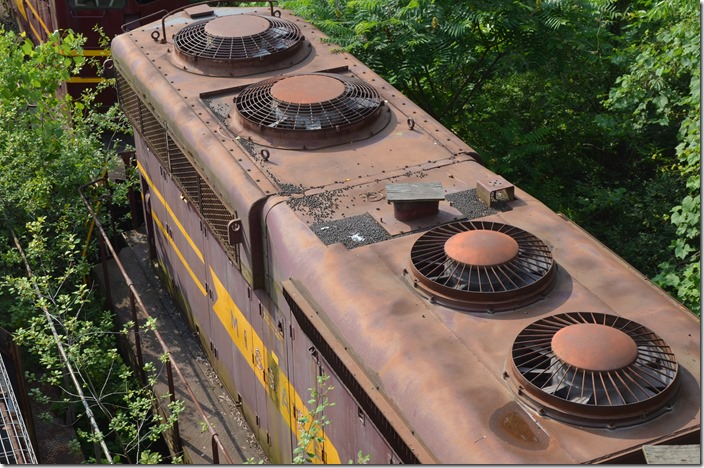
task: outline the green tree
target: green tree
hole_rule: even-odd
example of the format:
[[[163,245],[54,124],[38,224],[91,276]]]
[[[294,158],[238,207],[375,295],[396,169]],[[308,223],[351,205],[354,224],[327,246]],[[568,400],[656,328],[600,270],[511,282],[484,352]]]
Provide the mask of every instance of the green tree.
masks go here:
[[[0,242],[7,247],[0,252],[0,321],[3,327],[13,330],[16,340],[28,353],[35,367],[33,396],[52,403],[56,411],[73,411],[78,434],[88,454],[93,444],[106,448],[96,451],[94,461],[106,460],[134,462],[159,462],[162,456],[151,449],[153,441],[170,426],[181,410],[181,402],[172,405],[171,419],[164,421],[152,414],[154,399],[147,385],[143,387],[117,351],[115,324],[111,315],[104,310],[101,299],[84,281],[89,273],[95,249],[93,241],[88,244],[87,255],[83,255],[89,232],[88,214],[79,197],[78,188],[106,173],[118,158],[101,138],[125,127],[123,118],[114,110],[99,113],[94,92],[76,100],[61,91],[62,84],[86,63],[80,53],[84,39],[68,31],[54,34],[43,44],[35,46],[22,35],[0,30],[0,225]],[[146,369],[149,377],[161,369]],[[105,191],[96,196],[116,195]],[[38,388],[55,390],[44,393]]]
[[[680,190],[670,192],[680,200],[671,199],[670,221],[677,231],[669,246],[670,256],[659,265],[660,269],[655,281],[670,291],[693,311],[700,311],[700,211],[700,149],[700,46],[698,5],[693,2],[676,0],[663,0],[645,9],[635,9],[630,14],[633,29],[644,33],[622,54],[629,64],[626,73],[619,77],[606,102],[609,107],[615,110],[628,130],[629,137],[647,151],[642,155],[660,161],[660,168]]]

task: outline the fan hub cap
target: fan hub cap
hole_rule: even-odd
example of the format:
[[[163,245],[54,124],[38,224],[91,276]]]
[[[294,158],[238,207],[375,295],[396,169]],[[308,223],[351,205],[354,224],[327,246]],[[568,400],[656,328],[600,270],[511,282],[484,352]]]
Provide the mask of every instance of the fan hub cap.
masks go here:
[[[333,100],[342,96],[345,90],[344,83],[332,77],[315,75],[301,75],[297,76],[288,77],[277,82],[272,86],[271,91],[272,96],[277,100],[281,102],[301,104],[311,104],[324,102]]]
[[[474,230],[456,234],[447,240],[444,247],[446,255],[452,259],[465,265],[482,266],[494,266],[503,264],[508,262],[516,257],[519,251],[519,245],[513,238],[506,234],[496,231]]]
[[[576,368],[592,371],[613,371],[625,368],[636,360],[638,353],[637,343],[625,333],[617,329],[599,324],[581,323],[568,326],[556,332],[551,341],[552,350],[560,360]]]
[[[266,18],[249,15],[233,15],[214,19],[208,22],[205,27],[205,32],[213,36],[226,38],[247,37],[263,33],[270,27],[270,23]]]

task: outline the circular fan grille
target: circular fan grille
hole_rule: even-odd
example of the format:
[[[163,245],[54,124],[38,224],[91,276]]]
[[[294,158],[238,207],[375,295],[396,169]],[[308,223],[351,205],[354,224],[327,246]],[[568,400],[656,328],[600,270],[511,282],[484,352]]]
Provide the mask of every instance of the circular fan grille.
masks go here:
[[[475,311],[493,311],[510,309],[527,304],[535,300],[554,284],[556,269],[549,248],[537,237],[519,228],[501,223],[481,221],[465,221],[437,227],[422,235],[414,244],[411,250],[411,265],[417,286],[431,294],[434,300],[447,305]]]
[[[237,126],[276,141],[276,145],[309,149],[364,139],[380,131],[389,120],[388,111],[383,113],[384,101],[373,87],[358,79],[335,74],[315,73],[276,77],[250,86],[240,93],[235,102],[236,113],[234,117]]]
[[[242,14],[201,21],[187,26],[173,36],[176,55],[186,63],[185,68],[191,71],[222,76],[241,76],[290,66],[306,56],[300,54],[305,39],[297,26],[289,21],[276,18]],[[294,60],[285,60],[290,57]]]
[[[519,384],[517,391],[542,413],[558,419],[596,427],[612,427],[637,423],[658,415],[674,394],[678,375],[678,365],[670,348],[659,336],[644,326],[625,318],[601,313],[585,312],[571,312],[540,319],[520,332],[511,348],[512,370]]]

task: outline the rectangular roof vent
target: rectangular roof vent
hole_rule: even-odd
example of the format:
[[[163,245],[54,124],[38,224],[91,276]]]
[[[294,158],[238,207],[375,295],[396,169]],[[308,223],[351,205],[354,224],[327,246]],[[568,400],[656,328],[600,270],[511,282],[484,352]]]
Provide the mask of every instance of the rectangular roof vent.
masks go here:
[[[441,183],[437,182],[430,182],[426,183],[415,183],[393,184],[386,185],[386,194],[388,202],[393,203],[394,207],[394,215],[397,220],[402,221],[412,220],[430,216],[437,214],[439,210],[439,201],[444,200],[445,196]]]

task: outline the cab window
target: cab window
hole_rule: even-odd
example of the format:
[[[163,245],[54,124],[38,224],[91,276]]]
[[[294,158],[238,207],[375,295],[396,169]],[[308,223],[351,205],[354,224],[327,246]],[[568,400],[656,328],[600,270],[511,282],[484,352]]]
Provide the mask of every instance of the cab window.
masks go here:
[[[127,0],[68,0],[68,4],[71,9],[121,9],[126,6]]]

